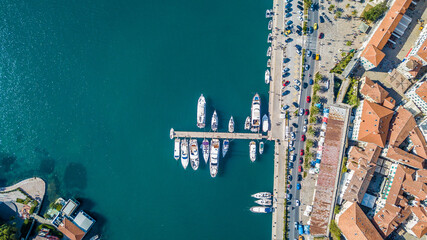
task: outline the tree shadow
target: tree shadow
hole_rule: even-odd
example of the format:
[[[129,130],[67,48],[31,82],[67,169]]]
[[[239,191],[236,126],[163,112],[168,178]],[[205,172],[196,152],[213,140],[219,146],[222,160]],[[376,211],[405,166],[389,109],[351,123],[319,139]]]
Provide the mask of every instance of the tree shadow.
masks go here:
[[[70,190],[77,189],[82,190],[86,188],[87,184],[87,172],[85,167],[80,163],[69,163],[67,167],[66,168],[63,180],[64,183],[66,188]]]

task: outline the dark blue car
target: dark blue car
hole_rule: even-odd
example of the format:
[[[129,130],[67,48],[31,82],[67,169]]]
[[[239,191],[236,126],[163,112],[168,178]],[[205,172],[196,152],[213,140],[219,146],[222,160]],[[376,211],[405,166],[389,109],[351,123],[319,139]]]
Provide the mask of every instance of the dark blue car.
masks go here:
[[[292,14],[288,12],[285,16],[287,18],[292,16]]]
[[[313,85],[314,82],[313,79],[310,79],[309,82],[310,85]]]

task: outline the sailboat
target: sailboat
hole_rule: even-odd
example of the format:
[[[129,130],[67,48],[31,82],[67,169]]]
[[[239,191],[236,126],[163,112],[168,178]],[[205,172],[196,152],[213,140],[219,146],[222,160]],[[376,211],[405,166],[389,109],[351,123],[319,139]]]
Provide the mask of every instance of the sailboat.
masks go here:
[[[232,133],[234,132],[234,120],[232,115],[229,121],[228,130],[231,134]]]

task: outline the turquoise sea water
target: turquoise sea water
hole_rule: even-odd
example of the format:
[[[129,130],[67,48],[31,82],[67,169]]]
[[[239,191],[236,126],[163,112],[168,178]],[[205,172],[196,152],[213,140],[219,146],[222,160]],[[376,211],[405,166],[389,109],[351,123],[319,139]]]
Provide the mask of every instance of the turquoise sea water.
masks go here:
[[[196,130],[196,103],[201,92],[207,97],[209,120],[214,108],[219,112],[220,130],[226,130],[230,114],[235,117],[237,131],[242,131],[245,118],[250,114],[251,99],[256,92],[260,93],[266,111],[268,87],[263,83],[266,58],[267,21],[264,17],[265,9],[271,7],[271,0],[199,1],[190,0],[178,1],[26,1],[4,0],[0,9],[0,184],[4,186],[30,176],[40,176],[48,182],[48,201],[60,196],[78,198],[83,204],[83,208],[98,220],[92,233],[101,233],[107,239],[266,239],[271,236],[271,215],[257,215],[250,213],[249,208],[255,204],[249,194],[261,191],[273,191],[273,144],[267,144],[264,155],[255,163],[250,163],[248,141],[232,141],[228,157],[220,161],[220,174],[215,180],[210,177],[208,169],[203,163],[198,171],[185,170],[173,158],[173,141],[169,139],[169,130],[172,126],[177,130]]]

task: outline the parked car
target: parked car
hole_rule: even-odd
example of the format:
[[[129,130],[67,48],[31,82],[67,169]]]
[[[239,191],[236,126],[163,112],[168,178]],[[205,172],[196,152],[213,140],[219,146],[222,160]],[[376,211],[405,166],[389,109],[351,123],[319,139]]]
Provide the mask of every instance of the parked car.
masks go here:
[[[304,119],[304,124],[307,125],[308,123],[308,119]]]
[[[306,133],[307,129],[307,126],[303,126],[303,133]]]
[[[305,112],[303,108],[302,107],[299,111],[299,115],[302,116],[304,113]]]
[[[286,86],[290,84],[290,81],[285,81],[283,84],[283,86]]]
[[[296,2],[300,5],[302,5],[304,4],[300,1]]]
[[[291,162],[289,162],[289,169],[293,169],[293,163]]]
[[[309,27],[309,33],[312,34],[313,32],[313,27]]]
[[[324,19],[322,16],[319,16],[320,23],[324,23],[325,20]]]
[[[312,53],[310,50],[307,50],[307,57],[310,57]]]
[[[302,164],[303,164],[303,158],[301,156],[299,159],[299,163]]]
[[[297,49],[296,51],[298,55],[299,54],[301,57],[301,53],[302,54],[300,50]]]
[[[291,69],[288,68],[283,69],[284,72],[287,72]]]
[[[302,175],[298,175],[297,180],[297,181],[301,181],[302,179]]]
[[[288,184],[288,189],[291,189],[292,187],[292,185],[290,184]]]
[[[285,16],[285,18],[291,17],[292,15],[292,14],[288,12]]]
[[[282,108],[282,110],[286,110],[289,109],[289,105],[284,105]]]
[[[306,71],[309,70],[309,65],[307,63],[304,68]]]
[[[287,95],[291,92],[288,90],[287,90],[283,92],[282,95],[283,96]]]
[[[292,198],[292,194],[287,194],[287,199],[289,202]]]
[[[305,115],[309,115],[309,109],[305,109]]]
[[[299,166],[298,168],[298,172],[302,172],[302,166]]]
[[[304,150],[302,148],[300,151],[300,155],[303,156],[304,154]]]
[[[296,137],[295,133],[293,131],[291,134],[291,138],[294,140]]]
[[[292,175],[288,175],[288,181],[292,181]]]
[[[302,135],[301,137],[301,141],[305,141],[305,135]]]
[[[299,86],[295,85],[294,87],[296,91],[299,91],[300,90]]]
[[[287,25],[292,25],[293,23],[293,21],[289,20],[287,23]]]
[[[300,206],[300,201],[298,200],[296,200],[295,204],[296,206]]]
[[[323,39],[324,35],[325,34],[321,33],[319,35],[319,39]]]
[[[308,87],[308,84],[305,82],[304,81],[303,86],[304,89]]]
[[[295,229],[297,229],[299,224],[297,223],[299,222],[294,222]],[[297,201],[298,201],[298,200],[297,199]]]
[[[302,32],[299,30],[297,30],[296,33],[300,36],[302,36]]]
[[[310,79],[309,82],[310,85],[313,85],[314,83],[313,79]]]
[[[314,23],[314,30],[317,30],[318,26],[318,24],[316,23]]]
[[[298,128],[298,124],[294,123],[291,124],[296,128]]]
[[[293,102],[292,104],[297,108],[299,107],[299,106],[297,102]]]
[[[290,152],[291,150],[291,152],[295,150],[295,148],[294,147],[290,147],[289,150]]]
[[[301,188],[301,184],[299,183],[297,183],[296,188],[298,190],[302,189]],[[301,166],[300,165],[300,167],[301,167]]]
[[[305,9],[300,5],[296,5],[298,6],[296,7],[302,11]]]
[[[292,42],[294,40],[292,38],[288,38],[284,41],[287,43]]]
[[[289,3],[284,7],[287,8],[291,8],[293,6],[291,5],[293,4]]]
[[[311,97],[309,96],[307,96],[306,101],[308,103],[310,103],[311,99]]]
[[[293,80],[295,84],[299,86],[300,85],[300,81],[296,79]]]

